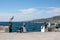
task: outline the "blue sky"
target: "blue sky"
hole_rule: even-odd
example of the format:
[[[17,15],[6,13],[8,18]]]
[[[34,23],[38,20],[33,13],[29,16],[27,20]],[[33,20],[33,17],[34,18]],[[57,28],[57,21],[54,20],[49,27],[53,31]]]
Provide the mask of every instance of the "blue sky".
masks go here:
[[[26,21],[35,19],[46,18],[54,16],[60,15],[60,0],[0,0],[0,18],[1,20],[0,21],[9,21],[9,18],[12,16],[14,16],[14,20],[12,21]]]

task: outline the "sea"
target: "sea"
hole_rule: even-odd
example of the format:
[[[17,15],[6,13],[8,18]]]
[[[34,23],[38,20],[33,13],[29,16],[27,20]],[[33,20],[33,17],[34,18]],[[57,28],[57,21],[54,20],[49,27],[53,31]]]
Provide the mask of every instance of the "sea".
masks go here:
[[[24,24],[22,23],[26,23],[26,26],[27,32],[40,32],[41,30],[41,26],[45,24],[40,23],[36,23],[28,22],[12,22],[12,32],[17,32],[17,30]],[[9,22],[0,22],[0,25],[7,26],[9,25]],[[60,28],[60,24],[58,24],[59,29]]]

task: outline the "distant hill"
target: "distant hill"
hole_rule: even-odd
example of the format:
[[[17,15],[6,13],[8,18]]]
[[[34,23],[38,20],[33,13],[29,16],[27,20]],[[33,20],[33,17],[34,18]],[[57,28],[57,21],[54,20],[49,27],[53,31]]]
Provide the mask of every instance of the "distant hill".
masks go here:
[[[60,16],[56,16],[49,18],[45,18],[33,20],[30,22],[55,22],[53,21],[60,23]]]

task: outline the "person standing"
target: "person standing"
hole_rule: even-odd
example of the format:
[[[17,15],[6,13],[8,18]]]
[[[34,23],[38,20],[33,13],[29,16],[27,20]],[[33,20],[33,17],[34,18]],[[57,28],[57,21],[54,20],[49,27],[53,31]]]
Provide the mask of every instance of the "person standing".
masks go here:
[[[12,32],[12,22],[9,22],[9,32]]]
[[[10,19],[9,24],[9,32],[12,32],[12,21],[14,18],[14,17],[13,15]]]
[[[44,22],[45,29],[46,33],[48,31],[47,24],[48,26],[47,22]]]
[[[59,30],[58,23],[55,22],[54,24],[55,32],[58,32]]]

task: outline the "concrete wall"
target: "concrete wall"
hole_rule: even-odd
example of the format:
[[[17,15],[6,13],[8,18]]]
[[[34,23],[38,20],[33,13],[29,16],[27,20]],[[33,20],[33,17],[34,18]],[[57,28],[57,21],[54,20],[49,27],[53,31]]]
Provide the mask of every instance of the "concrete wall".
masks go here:
[[[7,26],[0,26],[0,32],[9,32],[9,27]]]

